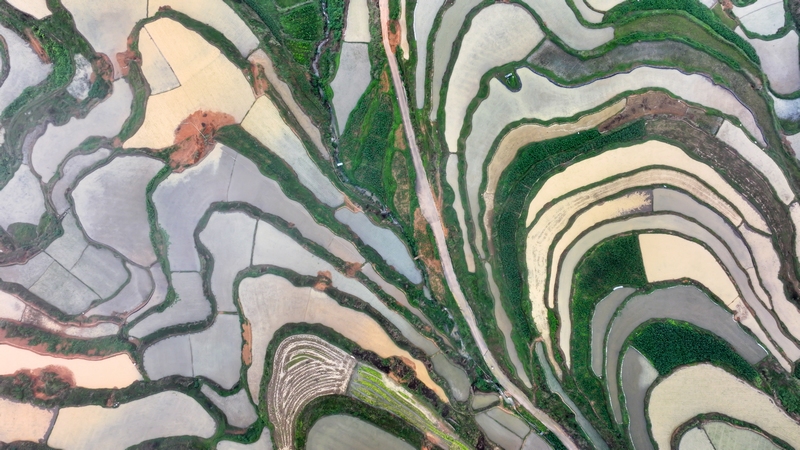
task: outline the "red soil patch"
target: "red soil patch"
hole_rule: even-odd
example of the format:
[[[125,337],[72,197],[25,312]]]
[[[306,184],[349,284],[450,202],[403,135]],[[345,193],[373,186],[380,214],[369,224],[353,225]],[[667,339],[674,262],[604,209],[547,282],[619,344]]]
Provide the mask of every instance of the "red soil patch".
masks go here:
[[[252,328],[250,322],[246,320],[242,325],[243,333],[243,340],[244,342],[242,350],[242,359],[245,365],[250,366],[252,363]]]
[[[604,122],[598,128],[599,131],[604,132],[621,126],[646,116],[659,115],[668,115],[681,118],[686,115],[689,106],[684,102],[671,97],[664,93],[655,91],[629,96],[627,99],[625,108],[620,113]]]
[[[105,54],[99,53],[100,58],[99,58],[93,62],[94,70],[91,76],[91,81],[93,84],[98,75],[103,79],[109,83],[113,83],[114,79],[114,72],[113,65],[109,57]]]
[[[264,68],[261,65],[254,62],[251,65],[249,69],[249,74],[248,73],[248,69],[244,70],[246,77],[251,74],[252,78],[252,87],[256,97],[259,97],[265,94],[269,86],[269,83],[266,76]]]
[[[354,263],[346,262],[345,265],[345,274],[346,276],[351,278],[355,278],[357,274],[361,269],[363,265],[364,264],[358,263]]]
[[[138,62],[136,63],[141,64],[141,55],[131,50],[131,46],[133,42],[133,38],[129,37],[127,41],[127,51],[118,53],[115,56],[120,67],[122,77],[123,76],[127,76],[129,71],[129,63],[133,61]]]
[[[22,378],[28,378],[29,385],[35,397],[40,400],[49,400],[56,397],[58,393],[66,388],[75,386],[74,373],[65,367],[52,365],[41,368],[32,370],[28,369],[21,369],[11,376],[21,381]],[[47,383],[59,382],[64,387],[48,394]]]
[[[33,50],[37,54],[41,61],[48,64],[52,62],[43,48],[40,41],[36,38],[31,29],[26,29],[25,34]]]
[[[330,271],[318,271],[317,278],[314,283],[313,288],[318,291],[323,292],[327,289],[332,286],[332,277]]]
[[[387,24],[388,32],[388,39],[389,43],[392,53],[396,53],[396,49],[400,43],[401,39],[400,27],[398,21],[390,19]]]
[[[355,213],[357,213],[362,212],[362,208],[353,202],[349,197],[345,195],[344,197],[345,207],[351,211]]]
[[[195,111],[176,128],[174,144],[178,147],[170,154],[170,166],[178,172],[196,164],[201,160],[213,149],[215,142],[214,138],[217,130],[223,126],[236,123],[234,117],[226,113],[206,111]]]

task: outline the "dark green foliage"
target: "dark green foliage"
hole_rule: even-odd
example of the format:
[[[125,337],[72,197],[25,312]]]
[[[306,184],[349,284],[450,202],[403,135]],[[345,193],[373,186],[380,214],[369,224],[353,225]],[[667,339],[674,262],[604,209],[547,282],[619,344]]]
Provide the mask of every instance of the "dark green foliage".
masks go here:
[[[24,223],[14,223],[9,226],[7,231],[13,238],[18,246],[27,246],[33,243],[37,236],[37,226],[35,225]]]
[[[314,41],[321,39],[323,31],[323,20],[320,7],[317,3],[310,3],[293,9],[287,13],[281,15],[279,20],[284,32],[288,37],[299,40]]]
[[[308,433],[315,423],[323,417],[336,414],[344,414],[352,416],[373,424],[378,427],[408,442],[415,448],[421,448],[424,439],[422,433],[406,422],[394,415],[384,410],[376,408],[347,396],[341,395],[331,395],[317,398],[307,405],[297,418],[295,443],[297,448],[306,448]]]
[[[521,149],[517,157],[502,175],[496,197],[497,204],[494,228],[496,248],[496,253],[499,257],[501,276],[498,282],[504,291],[504,306],[508,311],[520,339],[527,341],[533,338],[535,332],[523,307],[523,279],[518,257],[517,230],[520,220],[520,216],[527,203],[526,199],[533,194],[532,189],[544,175],[578,156],[616,143],[639,139],[644,136],[644,121],[639,121],[617,131],[603,135],[594,130],[529,145]]]
[[[65,337],[47,332],[32,326],[18,324],[0,319],[0,330],[4,331],[6,338],[20,338],[26,340],[29,347],[43,345],[46,352],[67,355],[95,355],[99,356],[125,352],[133,353],[133,345],[117,336],[110,336],[86,340]]]
[[[579,405],[584,398],[597,404],[605,404],[605,387],[603,382],[595,376],[591,368],[591,322],[596,304],[617,286],[641,287],[647,285],[647,281],[636,235],[624,235],[604,241],[590,251],[576,268],[573,283],[572,318],[573,322],[572,359],[572,378],[565,377],[564,386]],[[603,417],[605,428],[613,427],[613,420],[605,407],[597,409],[607,413]]]
[[[276,0],[277,5],[282,8],[287,8],[303,2],[305,0]]]
[[[392,132],[395,119],[394,102],[392,95],[392,90],[382,91],[378,82],[373,82],[368,89],[367,95],[363,96],[352,113],[340,141],[340,156],[347,174],[353,183],[366,189],[375,194],[385,202],[388,200],[387,190],[383,183],[385,166],[391,167],[391,160],[393,156],[392,145],[393,139]]]
[[[573,309],[576,310],[582,307],[593,310],[595,303],[607,295],[614,287],[622,285],[631,286],[642,286],[647,283],[637,235],[626,235],[611,239],[600,244],[581,262],[576,271],[573,283],[576,298],[580,294],[582,300],[588,300],[592,304],[582,305],[576,304],[577,298],[573,299]]]
[[[723,341],[712,333],[687,323],[669,320],[664,322],[654,322],[639,328],[633,335],[630,341],[632,345],[651,361],[661,375],[667,375],[678,367],[703,362],[710,362],[718,366],[725,368],[739,377],[753,383],[759,376],[757,371]]]
[[[389,18],[393,20],[398,20],[400,17],[401,9],[400,4],[400,0],[389,0]]]
[[[761,63],[753,47],[724,24],[720,18],[697,0],[636,0],[622,3],[611,9],[604,18],[604,23],[615,23],[632,13],[638,11],[673,10],[684,11],[705,24],[720,36],[738,47],[754,62]]]
[[[761,374],[764,378],[769,389],[773,391],[773,397],[777,397],[781,406],[790,414],[800,415],[800,381],[783,371],[777,363],[770,364],[770,357],[769,357],[759,365]]]

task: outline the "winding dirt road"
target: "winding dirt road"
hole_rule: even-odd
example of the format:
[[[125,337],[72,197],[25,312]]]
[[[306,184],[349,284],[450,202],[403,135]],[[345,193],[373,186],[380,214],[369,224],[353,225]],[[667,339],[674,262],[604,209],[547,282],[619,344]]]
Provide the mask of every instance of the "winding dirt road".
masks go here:
[[[416,191],[423,215],[430,225],[434,235],[447,284],[457,303],[484,360],[496,378],[516,402],[528,411],[549,429],[570,449],[578,449],[577,445],[560,425],[543,411],[535,407],[528,397],[513,383],[499,367],[498,363],[489,349],[477,325],[476,318],[461,289],[447,247],[440,214],[437,208],[416,141],[413,125],[411,121],[405,87],[401,78],[396,59],[389,42],[388,30],[389,12],[388,0],[380,0],[380,14],[383,46],[386,53],[399,106],[401,111],[404,129],[411,153],[416,173]]]

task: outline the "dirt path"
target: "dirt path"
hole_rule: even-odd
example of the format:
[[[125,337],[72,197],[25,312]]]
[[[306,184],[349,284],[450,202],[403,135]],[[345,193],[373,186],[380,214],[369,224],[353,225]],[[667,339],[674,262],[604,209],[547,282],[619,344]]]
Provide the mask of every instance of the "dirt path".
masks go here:
[[[476,318],[459,285],[447,247],[439,210],[438,211],[419,151],[410,117],[405,87],[400,76],[398,66],[389,41],[389,9],[388,0],[380,0],[380,15],[383,46],[387,56],[407,138],[416,174],[416,191],[423,215],[431,226],[439,253],[446,281],[464,317],[486,363],[496,378],[516,402],[528,411],[556,435],[568,449],[578,448],[563,428],[543,411],[536,408],[527,396],[499,369],[499,365],[490,351],[477,325]]]

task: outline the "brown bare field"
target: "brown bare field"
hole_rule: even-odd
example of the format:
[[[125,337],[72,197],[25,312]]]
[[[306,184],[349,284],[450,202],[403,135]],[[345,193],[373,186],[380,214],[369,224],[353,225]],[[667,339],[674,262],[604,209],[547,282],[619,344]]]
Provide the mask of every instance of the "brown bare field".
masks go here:
[[[222,127],[236,123],[234,117],[228,114],[209,111],[196,111],[187,117],[178,127],[175,131],[175,137],[174,144],[178,147],[170,155],[170,166],[180,172],[185,168],[195,165],[213,149],[216,143],[214,139],[217,130]]]
[[[137,133],[124,143],[124,148],[145,148],[160,149],[172,145],[175,137],[175,130],[188,116],[197,111],[212,111],[231,115],[237,123],[242,120],[255,100],[253,92],[244,74],[216,48],[196,33],[187,29],[174,20],[164,18],[147,24],[145,28],[180,83],[180,87],[152,96],[148,99],[144,121]]]
[[[38,354],[30,350],[18,348],[7,344],[0,344],[0,375],[11,375],[22,369],[36,369],[51,366],[63,367],[73,374],[76,386],[96,389],[125,387],[142,378],[133,360],[126,354],[120,354],[103,359],[90,360],[86,359],[58,357]]]

